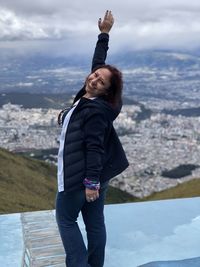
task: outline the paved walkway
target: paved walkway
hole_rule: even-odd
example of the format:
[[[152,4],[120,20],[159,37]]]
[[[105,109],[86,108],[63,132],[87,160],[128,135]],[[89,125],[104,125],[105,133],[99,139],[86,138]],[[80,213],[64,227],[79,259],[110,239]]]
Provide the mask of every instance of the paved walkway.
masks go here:
[[[65,257],[65,254],[63,249],[55,220],[54,211],[40,211],[38,212],[22,213],[21,216],[22,224],[23,228],[24,240],[25,251],[23,256],[24,258],[23,263],[23,267],[44,267],[42,266],[51,267],[65,267],[64,261]]]

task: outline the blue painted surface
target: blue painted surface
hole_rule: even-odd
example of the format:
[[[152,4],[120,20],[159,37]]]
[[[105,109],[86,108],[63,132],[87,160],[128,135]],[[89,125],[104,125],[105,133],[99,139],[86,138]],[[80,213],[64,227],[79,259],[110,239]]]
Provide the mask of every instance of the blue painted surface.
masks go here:
[[[112,267],[116,266],[125,267],[133,267],[153,261],[162,261],[179,260],[200,257],[200,198],[191,198],[189,199],[183,199],[135,203],[136,204],[119,205],[115,206],[111,205],[106,208],[106,217],[108,234],[107,261],[106,267]]]
[[[200,267],[200,257],[198,257],[196,258],[189,259],[174,261],[157,262],[148,263],[143,265],[138,266],[141,267]]]
[[[22,258],[23,252],[23,238],[21,222],[20,218],[20,214],[10,214],[8,215],[1,215],[0,218],[0,266],[3,267],[20,267],[21,265]]]
[[[109,205],[105,207],[105,212],[108,236],[107,240],[106,257],[105,267],[114,267],[118,266],[123,267],[135,267],[155,261],[168,261],[163,265],[146,265],[149,267],[183,267],[180,264],[170,265],[169,261],[188,259],[198,257],[200,257],[200,197],[195,198],[170,200],[133,203],[129,204]],[[82,221],[80,220],[82,231],[84,231],[84,227]],[[188,267],[196,267],[196,265],[191,263]]]
[[[200,197],[194,198],[170,200],[112,205],[105,205],[105,215],[108,235],[107,242],[105,267],[137,267],[142,264],[146,267],[200,267],[199,261],[200,257]],[[0,266],[5,267],[20,267],[23,250],[23,238],[20,218],[20,214],[0,215]],[[81,216],[78,221],[85,239],[84,225]]]

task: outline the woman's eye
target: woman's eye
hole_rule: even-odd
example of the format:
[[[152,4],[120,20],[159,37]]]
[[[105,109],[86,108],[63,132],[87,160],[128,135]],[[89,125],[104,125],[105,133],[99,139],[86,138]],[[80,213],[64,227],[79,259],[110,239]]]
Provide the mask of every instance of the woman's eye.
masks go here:
[[[105,84],[103,80],[99,77],[99,79],[98,79],[100,84],[103,85]]]

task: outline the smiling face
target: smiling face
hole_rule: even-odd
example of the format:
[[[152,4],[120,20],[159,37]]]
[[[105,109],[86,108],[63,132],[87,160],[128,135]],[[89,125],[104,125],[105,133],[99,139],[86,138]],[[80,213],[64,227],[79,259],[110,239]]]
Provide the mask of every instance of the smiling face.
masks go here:
[[[111,74],[110,70],[109,70],[105,68],[100,68],[90,74],[86,80],[86,83],[85,88],[86,92],[85,97],[89,98],[92,97],[96,97],[101,96],[106,94],[106,90],[110,87],[111,83],[110,85]]]

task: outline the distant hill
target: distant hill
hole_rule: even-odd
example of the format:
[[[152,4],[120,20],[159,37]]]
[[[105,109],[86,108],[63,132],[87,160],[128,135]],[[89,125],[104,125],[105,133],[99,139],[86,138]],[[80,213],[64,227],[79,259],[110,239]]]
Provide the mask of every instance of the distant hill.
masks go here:
[[[54,203],[57,188],[56,175],[56,167],[46,162],[11,153],[4,149],[0,149],[0,213],[9,213],[29,211],[55,209]],[[163,199],[187,197],[194,197],[200,195],[200,179],[195,179],[162,192],[155,193],[150,196],[143,199],[140,199],[133,196],[116,188],[110,187],[109,188],[107,193],[106,204],[122,203],[154,200]]]
[[[170,110],[164,109],[163,108],[162,113],[167,114],[169,114],[173,116],[177,116],[181,115],[187,117],[199,117],[200,115],[200,107],[196,107],[192,108],[188,108],[180,109]]]
[[[9,103],[22,106],[24,108],[38,108],[51,109],[49,108],[56,109],[62,109],[70,105],[70,102],[72,98],[72,94],[71,93],[67,94],[68,93],[58,94],[42,94],[34,93],[36,94],[26,93],[21,93],[14,92],[10,93],[7,93],[1,94],[0,101],[0,107],[1,107],[5,104]]]
[[[139,67],[168,68],[175,68],[179,69],[192,68],[198,68],[200,65],[200,55],[196,51],[166,50],[138,50],[134,51],[128,50],[129,51],[113,53],[110,51],[108,55],[107,62],[121,67]],[[78,67],[79,70],[83,68],[87,73],[90,69],[91,63],[91,56],[81,55],[77,57],[73,55],[66,57],[63,56],[57,57],[50,55],[42,55],[34,54],[36,55],[18,56],[13,56],[9,54],[5,55],[2,53],[0,57],[2,67],[4,67],[3,71],[6,70],[15,70],[20,72],[23,71],[27,72],[31,70],[32,71],[38,71],[60,68],[58,69],[71,68]]]
[[[82,87],[86,76],[90,73],[91,57],[80,56],[60,57],[36,55],[28,56],[18,56],[4,55],[0,55],[0,65],[1,69],[0,78],[0,93],[17,92],[21,92],[42,93],[46,94],[53,93],[73,93]],[[143,79],[145,72],[149,73],[156,72],[156,75],[160,74],[162,82],[162,75],[164,70],[166,76],[170,73],[177,71],[181,73],[181,78],[179,75],[173,76],[176,79],[199,80],[200,57],[197,53],[189,51],[178,51],[147,50],[127,51],[115,54],[109,53],[107,63],[115,65],[123,71],[138,69],[140,76],[136,84],[137,88],[142,80],[149,89],[149,83],[152,83],[151,79]],[[147,94],[153,94],[148,89]],[[129,85],[126,78],[125,83]],[[134,76],[133,74],[129,74],[129,76]]]
[[[35,108],[54,109],[58,109],[60,110],[70,106],[72,102],[74,94],[70,93],[60,93],[56,94],[48,93],[50,94],[44,93],[33,93],[35,94],[23,92],[25,93],[15,92],[11,92],[9,93],[4,93],[0,95],[0,108],[4,105],[10,103],[14,105],[19,105],[23,107],[24,108]],[[123,104],[128,105],[140,105],[142,110],[146,111],[144,106],[137,101],[124,97],[123,98]]]
[[[200,58],[197,54],[185,51],[180,51],[150,50],[145,50],[143,51],[129,51],[124,53],[118,54],[113,57],[113,63],[124,68],[128,69],[129,68],[144,68],[144,67],[160,69],[178,69],[176,70],[196,69],[200,67]]]
[[[147,201],[162,200],[167,199],[184,198],[199,197],[200,195],[200,179],[198,178],[199,179],[194,179],[187,182],[185,182],[173,188],[171,188],[161,192],[154,193],[150,196],[144,198],[143,201]]]
[[[29,211],[38,210],[55,209],[54,202],[57,189],[56,172],[56,167],[43,161],[33,159],[23,156],[12,153],[4,149],[0,149],[0,213],[8,213]],[[134,200],[134,197],[129,195],[129,194],[118,189],[110,188],[109,190],[110,192],[107,201],[109,203],[114,203],[129,202]]]

